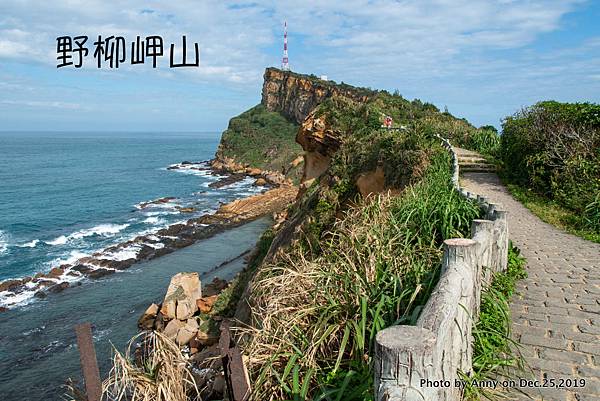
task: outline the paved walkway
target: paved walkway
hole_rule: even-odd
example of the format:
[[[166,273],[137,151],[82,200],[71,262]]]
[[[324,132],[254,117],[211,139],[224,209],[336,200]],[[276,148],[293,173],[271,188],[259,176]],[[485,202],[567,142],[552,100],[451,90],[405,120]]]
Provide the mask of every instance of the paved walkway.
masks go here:
[[[523,347],[522,352],[537,379],[574,379],[583,378],[587,381],[584,388],[558,389],[554,388],[522,389],[531,396],[514,395],[514,399],[585,401],[600,401],[600,244],[595,244],[566,233],[543,222],[518,202],[512,198],[495,174],[469,172],[461,176],[461,185],[471,192],[487,196],[492,202],[502,204],[503,208],[509,211],[509,236],[527,259],[528,278],[521,281],[518,288],[519,294],[512,299],[513,332]]]

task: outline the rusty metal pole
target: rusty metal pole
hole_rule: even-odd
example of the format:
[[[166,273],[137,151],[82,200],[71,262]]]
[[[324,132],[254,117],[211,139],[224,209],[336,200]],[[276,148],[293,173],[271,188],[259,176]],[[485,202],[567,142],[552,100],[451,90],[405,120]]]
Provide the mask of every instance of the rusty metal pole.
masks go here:
[[[95,350],[93,344],[91,324],[89,323],[83,323],[75,327],[82,369],[84,377],[87,397],[87,401],[101,401],[102,388]]]

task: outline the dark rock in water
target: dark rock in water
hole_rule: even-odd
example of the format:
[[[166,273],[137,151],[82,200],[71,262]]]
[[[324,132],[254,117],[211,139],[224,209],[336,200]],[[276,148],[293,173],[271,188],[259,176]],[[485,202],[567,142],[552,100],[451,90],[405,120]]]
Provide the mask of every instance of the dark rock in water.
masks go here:
[[[193,207],[183,207],[177,206],[176,208],[179,212],[184,213],[192,213],[196,211],[197,210]]]
[[[234,173],[236,174],[232,174],[213,183],[209,184],[209,187],[214,188],[218,188],[238,182],[246,178],[246,174],[244,173]]]
[[[168,236],[175,237],[188,227],[184,224],[175,224],[167,228],[162,229],[157,232],[157,235],[162,236]]]
[[[191,245],[194,244],[195,240],[192,238],[182,238],[178,240],[172,245],[176,248],[180,249]]]
[[[22,280],[7,280],[1,283],[0,284],[0,291],[8,291],[13,290],[15,289],[23,284]]]
[[[188,161],[184,161],[179,164],[184,165],[190,165],[195,163]]]
[[[39,290],[36,292],[35,292],[34,296],[41,299],[47,297],[47,293],[45,291]]]
[[[54,267],[56,268],[52,268],[49,273],[46,274],[46,277],[55,278],[57,278],[61,276],[64,272],[64,270],[63,269],[59,267]]]
[[[9,311],[8,310],[8,308],[4,307],[0,307],[0,313],[5,312]]]
[[[99,266],[111,269],[119,270],[123,270],[128,268],[132,266],[136,261],[134,257],[129,259],[123,260],[103,259],[99,259],[95,260],[95,264]]]
[[[147,245],[142,245],[141,249],[138,251],[137,256],[137,260],[144,260],[150,258],[155,253],[156,249]]]
[[[52,280],[42,279],[36,279],[38,280],[33,280],[41,287],[49,287],[56,284],[56,282]]]
[[[165,197],[146,202],[139,203],[139,207],[143,209],[151,205],[158,204],[163,204],[168,203],[176,199],[176,197]]]
[[[70,284],[67,282],[63,282],[52,286],[48,288],[48,291],[52,293],[57,293],[61,292],[65,289],[70,287]]]
[[[84,275],[86,275],[92,271],[93,270],[90,266],[83,264],[79,264],[74,266],[70,269],[76,271]]]
[[[114,272],[115,271],[102,268],[98,268],[93,270],[86,275],[89,277],[95,279],[101,278],[114,273]]]

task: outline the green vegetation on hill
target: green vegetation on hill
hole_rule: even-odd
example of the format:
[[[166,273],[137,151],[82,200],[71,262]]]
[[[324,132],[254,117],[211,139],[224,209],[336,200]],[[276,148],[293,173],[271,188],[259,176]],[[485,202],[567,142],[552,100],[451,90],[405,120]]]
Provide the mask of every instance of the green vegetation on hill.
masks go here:
[[[444,239],[468,236],[472,219],[480,217],[479,208],[459,195],[452,187],[449,156],[433,135],[440,126],[451,132],[455,126],[465,127],[467,137],[469,124],[437,110],[434,106],[408,101],[397,95],[380,92],[364,105],[346,99],[332,98],[324,102],[316,111],[339,137],[340,147],[332,156],[329,170],[312,184],[300,200],[289,212],[288,222],[298,224],[293,231],[296,235],[288,248],[259,267],[251,289],[250,303],[253,307],[253,327],[249,330],[243,353],[251,356],[250,371],[255,399],[320,399],[359,400],[372,399],[372,371],[374,340],[378,331],[395,324],[414,324],[430,293],[437,283]],[[397,191],[361,199],[357,194],[356,177],[377,167],[383,166],[387,186]],[[380,128],[382,115],[392,115],[406,130],[393,131]]]
[[[223,133],[218,153],[218,157],[230,157],[241,163],[246,163],[253,167],[269,170],[281,171],[288,168],[290,162],[302,153],[302,148],[294,141],[299,126],[294,124],[277,112],[268,111],[263,105],[260,104],[235,117],[230,120],[228,129]]]
[[[563,215],[558,221],[572,232],[580,232],[591,238],[600,234],[600,105],[585,103],[561,103],[553,101],[545,101],[524,109],[504,119],[500,153],[506,179],[517,186],[512,188],[514,194],[535,203],[555,204]]]

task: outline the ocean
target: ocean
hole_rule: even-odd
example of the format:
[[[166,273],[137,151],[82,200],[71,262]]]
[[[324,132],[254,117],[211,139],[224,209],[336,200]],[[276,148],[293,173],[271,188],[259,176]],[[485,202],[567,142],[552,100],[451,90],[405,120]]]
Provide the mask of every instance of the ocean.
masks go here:
[[[0,280],[30,276],[143,234],[148,234],[175,223],[216,211],[220,204],[259,192],[261,188],[252,185],[254,180],[248,179],[217,189],[208,186],[220,178],[199,170],[166,168],[182,161],[200,162],[212,158],[219,141],[218,133],[95,133],[0,133]],[[203,281],[213,277],[232,278],[244,263],[239,255],[251,248],[270,222],[265,218],[227,231],[162,257],[136,264],[129,269],[98,280],[85,279],[62,292],[40,300],[26,292],[16,297],[0,292],[0,306],[8,307],[9,311],[0,313],[0,391],[3,400],[60,400],[61,386],[67,377],[79,378],[79,363],[73,328],[75,324],[87,321],[93,324],[99,363],[104,375],[109,367],[110,342],[122,349],[128,339],[136,333],[136,320],[151,302],[160,302],[171,276],[180,271],[198,271]],[[144,203],[169,196],[169,201],[152,204]]]

